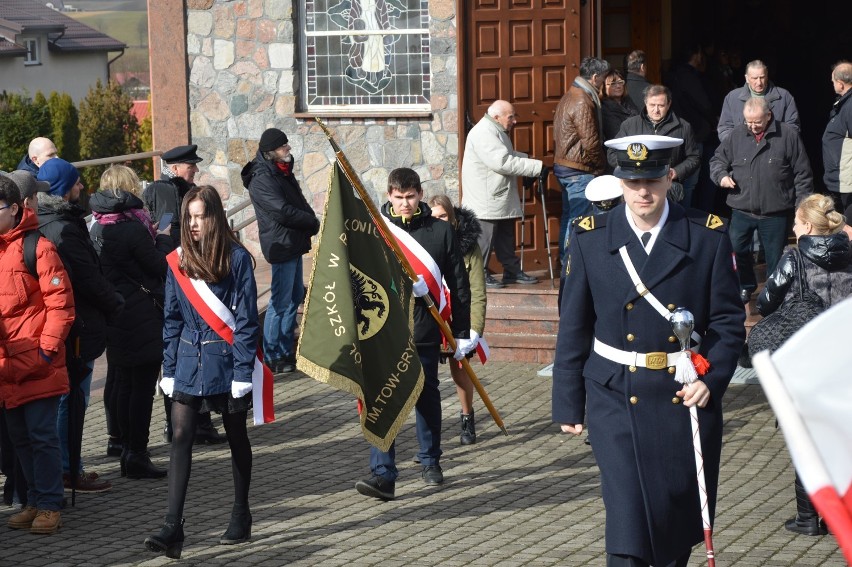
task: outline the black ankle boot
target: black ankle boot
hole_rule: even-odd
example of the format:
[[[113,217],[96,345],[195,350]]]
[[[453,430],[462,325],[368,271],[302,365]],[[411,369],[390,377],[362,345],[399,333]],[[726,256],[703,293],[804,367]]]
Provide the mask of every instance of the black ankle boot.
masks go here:
[[[219,544],[228,545],[239,544],[250,540],[251,534],[252,517],[248,509],[239,510],[233,509],[229,525],[226,531],[219,540]]]
[[[827,531],[821,522],[819,516],[812,503],[806,491],[800,481],[798,475],[796,475],[795,482],[797,513],[795,517],[785,522],[784,528],[798,534],[811,536],[826,535]]]
[[[129,452],[129,447],[125,444],[122,449],[120,456],[120,477],[127,477],[126,464],[127,459]]]
[[[460,443],[463,445],[470,445],[476,443],[476,436],[474,416],[473,410],[472,409],[469,415],[461,414],[461,430]]]
[[[123,451],[123,444],[121,439],[114,437],[109,437],[108,441],[106,455],[112,457],[121,456]]]
[[[180,558],[184,541],[184,533],[183,529],[184,519],[182,518],[178,521],[173,517],[167,516],[164,524],[160,531],[157,535],[150,536],[144,540],[146,548],[151,551],[160,553],[165,552],[166,557],[176,559]]]
[[[156,467],[152,462],[148,452],[136,453],[131,451],[127,453],[124,463],[123,473],[125,471],[127,477],[133,479],[157,479],[167,476],[167,470]]]

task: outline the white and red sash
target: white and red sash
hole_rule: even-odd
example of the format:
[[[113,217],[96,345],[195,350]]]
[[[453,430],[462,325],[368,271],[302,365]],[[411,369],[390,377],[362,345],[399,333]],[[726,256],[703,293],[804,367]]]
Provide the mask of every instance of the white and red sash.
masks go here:
[[[167,261],[176,281],[192,306],[213,331],[229,344],[233,346],[236,324],[233,313],[212,291],[206,283],[200,280],[189,278],[180,269],[180,261],[181,247],[167,255]],[[258,344],[252,375],[252,392],[254,424],[257,425],[274,421],[273,384],[273,373],[263,362],[262,348]]]
[[[416,273],[422,275],[433,298],[439,300],[439,312],[445,321],[450,321],[451,314],[450,292],[436,262],[426,250],[407,232],[392,222],[387,222],[388,226],[406,258]],[[486,341],[481,336],[476,348],[480,361],[484,364],[490,355],[490,350]]]

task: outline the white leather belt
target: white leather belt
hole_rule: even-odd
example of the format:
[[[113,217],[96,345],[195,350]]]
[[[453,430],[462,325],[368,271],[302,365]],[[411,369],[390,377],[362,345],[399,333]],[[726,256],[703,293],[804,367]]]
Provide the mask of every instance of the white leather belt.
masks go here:
[[[660,370],[668,367],[675,366],[677,360],[682,355],[681,351],[670,353],[660,352],[642,353],[626,351],[615,348],[604,343],[595,338],[593,346],[594,351],[601,356],[607,359],[617,363],[635,367],[642,367],[654,370]]]

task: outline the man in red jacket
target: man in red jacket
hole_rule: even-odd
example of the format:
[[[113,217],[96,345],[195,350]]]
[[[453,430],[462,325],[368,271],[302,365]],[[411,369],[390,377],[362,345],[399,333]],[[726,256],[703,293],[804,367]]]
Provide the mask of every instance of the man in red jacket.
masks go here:
[[[38,229],[38,221],[32,210],[23,206],[17,186],[8,177],[0,177],[0,279],[23,293],[0,293],[0,404],[4,409],[6,424],[29,488],[26,503],[20,512],[9,517],[7,526],[14,529],[27,529],[36,534],[53,534],[61,525],[60,509],[63,497],[62,464],[56,425],[59,397],[69,391],[64,342],[74,321],[74,300],[70,282],[54,245],[44,238],[39,238],[36,247],[37,279],[31,275],[24,260],[24,240],[27,233]]]

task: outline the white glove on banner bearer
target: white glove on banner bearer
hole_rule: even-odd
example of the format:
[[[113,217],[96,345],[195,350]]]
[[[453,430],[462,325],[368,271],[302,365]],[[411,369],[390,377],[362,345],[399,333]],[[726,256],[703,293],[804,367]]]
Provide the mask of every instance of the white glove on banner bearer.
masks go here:
[[[475,330],[471,329],[470,332],[470,339],[473,343],[473,345],[469,351],[468,352],[475,350],[479,342],[480,338],[480,336]]]
[[[460,360],[464,358],[474,347],[475,349],[476,341],[471,339],[465,339],[457,339],[457,346],[456,351],[453,356],[456,360]]]
[[[160,381],[159,386],[165,396],[171,397],[174,389],[174,378],[170,377],[163,377]]]
[[[244,382],[233,380],[231,386],[231,393],[233,398],[240,398],[252,391],[252,382]]]
[[[412,290],[414,297],[422,297],[429,293],[428,287],[422,275],[418,274],[418,278],[417,282],[414,282]]]

